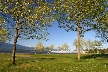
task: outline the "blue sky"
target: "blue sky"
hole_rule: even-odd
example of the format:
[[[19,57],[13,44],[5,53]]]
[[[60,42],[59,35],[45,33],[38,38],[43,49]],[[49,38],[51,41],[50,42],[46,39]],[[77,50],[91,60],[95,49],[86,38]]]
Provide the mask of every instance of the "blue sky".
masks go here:
[[[71,49],[75,50],[75,46],[72,45],[72,44],[75,39],[77,39],[77,32],[72,32],[74,31],[67,32],[63,29],[58,28],[58,22],[57,21],[53,23],[52,22],[52,27],[49,28],[48,31],[50,34],[49,36],[46,36],[50,39],[48,41],[42,40],[40,40],[43,44],[45,46],[51,46],[49,45],[54,44],[54,45],[56,49],[57,47],[63,45],[61,44],[67,43],[69,45],[70,49]],[[31,40],[18,40],[17,44],[22,45],[24,46],[35,47],[38,41],[39,40],[34,39],[29,39]],[[91,31],[93,32],[87,32],[84,37],[85,40],[90,39],[93,41],[94,40],[101,40],[99,38],[95,38],[95,32]],[[106,44],[104,44],[105,49],[107,46],[108,48],[108,45]],[[9,43],[12,43],[13,45],[13,40]]]

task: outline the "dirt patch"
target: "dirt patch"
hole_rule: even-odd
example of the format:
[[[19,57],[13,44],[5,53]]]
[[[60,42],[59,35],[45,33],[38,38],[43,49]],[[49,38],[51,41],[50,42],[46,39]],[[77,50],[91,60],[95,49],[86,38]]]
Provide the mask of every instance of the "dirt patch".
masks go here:
[[[16,57],[31,57],[31,55],[23,54],[17,54]]]
[[[26,68],[32,66],[29,64],[22,64],[18,66],[15,67],[18,68]]]
[[[0,65],[0,70],[7,66],[9,63],[7,62],[4,62],[0,63],[1,67]]]

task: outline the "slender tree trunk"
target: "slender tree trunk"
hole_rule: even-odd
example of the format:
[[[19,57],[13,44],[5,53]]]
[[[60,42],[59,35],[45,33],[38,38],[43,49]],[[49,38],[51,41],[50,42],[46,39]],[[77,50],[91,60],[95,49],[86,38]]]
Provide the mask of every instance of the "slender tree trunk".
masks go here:
[[[14,38],[14,42],[12,52],[12,64],[15,64],[15,58],[16,46],[17,41],[18,37],[18,21],[16,21],[15,32]]]
[[[80,60],[80,31],[79,27],[77,27],[78,35],[78,60]]]

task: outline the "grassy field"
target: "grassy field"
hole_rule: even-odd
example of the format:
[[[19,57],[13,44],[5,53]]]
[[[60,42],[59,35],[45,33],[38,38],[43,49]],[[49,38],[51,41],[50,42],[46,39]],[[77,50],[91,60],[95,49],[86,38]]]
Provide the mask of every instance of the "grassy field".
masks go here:
[[[46,54],[42,54],[38,55],[39,54],[34,55],[18,54],[16,54],[16,65],[12,65],[11,62],[11,55],[9,54],[0,54],[0,72],[108,72],[108,57],[107,53],[106,55],[100,55],[98,58],[98,55],[81,55],[81,61],[78,61],[77,58],[77,54],[49,54],[51,55]]]

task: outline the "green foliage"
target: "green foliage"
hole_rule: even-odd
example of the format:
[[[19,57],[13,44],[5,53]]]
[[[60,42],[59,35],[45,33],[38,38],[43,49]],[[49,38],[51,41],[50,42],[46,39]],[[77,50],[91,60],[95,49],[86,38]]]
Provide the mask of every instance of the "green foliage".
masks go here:
[[[101,41],[96,40],[92,41],[89,39],[88,39],[86,43],[86,48],[88,49],[101,48],[103,46]]]
[[[103,43],[97,40],[95,40],[93,42],[95,47],[96,46],[104,46],[101,44]]]
[[[5,42],[9,39],[8,37],[8,33],[6,29],[2,27],[6,25],[4,20],[1,16],[0,19],[0,44],[4,43]]]
[[[1,44],[7,41],[8,40],[8,36],[6,35],[8,35],[5,29],[1,28],[0,31],[0,44]]]
[[[77,56],[76,54],[55,54],[57,55],[49,54],[51,55],[45,54],[47,55],[42,54],[38,55],[40,54],[32,55],[18,54],[16,55],[17,61],[16,59],[17,63],[16,65],[12,65],[11,62],[11,55],[9,54],[10,55],[6,54],[0,54],[0,66],[1,64],[0,68],[0,72],[15,72],[13,71],[18,72],[45,72],[43,71],[48,72],[56,72],[54,71],[59,72],[65,72],[63,71],[68,72],[107,72],[108,70],[108,56],[107,54],[101,55],[100,53],[99,57],[96,53],[95,55],[89,54],[85,55],[87,54],[82,55],[81,59],[83,60],[80,61],[76,60]]]
[[[50,5],[50,4],[45,1],[44,2],[40,0],[36,1],[32,0],[28,1],[29,0],[25,1],[27,0],[18,0],[20,1],[11,0],[13,1],[9,0],[6,1],[0,0],[0,9],[1,15],[3,15],[4,16],[6,20],[10,25],[5,26],[10,34],[8,34],[12,37],[16,30],[15,31],[16,27],[16,23],[18,23],[18,28],[17,26],[18,32],[18,38],[21,39],[31,39],[29,38],[34,39],[32,38],[40,39],[49,40],[45,37],[48,35],[50,34],[47,31],[47,27],[51,27],[51,22],[53,22],[55,20],[53,16],[55,15],[51,14],[52,9]],[[8,17],[8,15],[11,15],[11,17],[14,22],[12,23],[10,23],[11,22],[12,22]]]
[[[65,43],[61,46],[56,47],[60,50],[58,51],[64,50],[65,51],[69,49],[69,45],[68,47],[67,43]]]
[[[50,46],[50,47],[51,52],[54,48],[54,45],[52,43]]]
[[[35,49],[35,51],[38,53],[42,53],[40,52],[45,50],[45,46],[42,44],[43,43],[39,41],[36,46]]]
[[[94,45],[95,46],[93,42],[89,39],[88,39],[86,43],[86,48],[89,49],[94,49]]]
[[[59,49],[60,52],[62,49],[62,47],[60,46],[56,47]]]
[[[101,41],[96,40],[92,41],[89,39],[87,41],[82,38],[81,38],[80,42],[81,48],[84,48],[82,49],[86,48],[87,50],[97,48],[101,48],[103,46]],[[78,40],[76,38],[73,43],[73,46],[76,46],[77,49],[78,46]]]
[[[86,46],[86,42],[83,38],[82,36],[80,40],[80,45],[83,50],[84,46]],[[78,40],[76,38],[73,43],[73,46],[76,46],[76,50],[78,47]]]
[[[97,18],[103,14],[105,12],[107,0],[94,0],[96,1],[90,0],[83,0],[85,1],[81,0],[65,0],[67,1],[63,0],[62,1],[60,0],[55,0],[54,4],[54,8],[55,12],[57,15],[58,16],[57,19],[59,23],[59,27],[62,28],[63,28],[67,31],[71,30],[72,31],[77,31],[77,27],[81,28],[80,29],[80,34],[82,34],[87,31],[90,30],[91,30],[92,26],[94,25],[94,21],[96,20],[93,20]]]
[[[47,51],[51,50],[52,49],[48,46],[46,46],[45,49]]]
[[[106,49],[104,49],[104,53],[108,53],[108,48]]]
[[[69,47],[66,42],[65,44],[64,42],[63,47],[63,48],[65,51],[68,50]]]
[[[103,15],[95,19],[96,23],[96,25],[94,25],[94,28],[96,32],[97,37],[101,38],[101,41],[106,43],[107,41],[108,43],[108,23],[107,25],[108,19],[108,10],[106,10],[106,12],[102,14]]]
[[[89,53],[96,53],[95,50],[91,49],[89,49]]]

